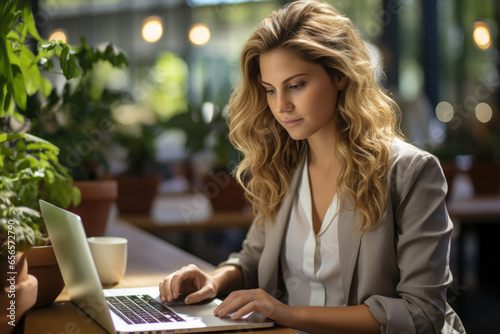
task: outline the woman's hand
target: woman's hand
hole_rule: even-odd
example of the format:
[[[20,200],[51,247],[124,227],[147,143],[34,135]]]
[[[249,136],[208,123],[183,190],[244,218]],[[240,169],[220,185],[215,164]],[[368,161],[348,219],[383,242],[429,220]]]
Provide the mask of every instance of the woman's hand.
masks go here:
[[[256,311],[273,320],[278,324],[286,326],[290,319],[291,307],[282,303],[261,289],[254,289],[252,290],[241,290],[233,292],[214,310],[214,314],[220,317],[224,317],[233,312],[230,319],[238,319],[251,312]]]
[[[160,300],[163,302],[170,302],[173,300],[178,298],[181,293],[187,295],[185,299],[185,304],[192,304],[200,302],[206,299],[215,297],[218,292],[218,288],[217,281],[210,275],[204,272],[194,265],[190,264],[171,274],[163,279],[159,286],[160,296]]]

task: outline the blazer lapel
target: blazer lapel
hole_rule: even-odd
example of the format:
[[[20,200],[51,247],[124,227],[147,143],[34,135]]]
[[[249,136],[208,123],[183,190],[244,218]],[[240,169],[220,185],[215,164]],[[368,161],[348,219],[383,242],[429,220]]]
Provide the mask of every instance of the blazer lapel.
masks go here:
[[[284,236],[294,198],[296,194],[305,159],[305,153],[302,159],[292,177],[289,189],[283,200],[282,204],[273,222],[265,222],[266,236],[266,243],[260,258],[258,275],[259,279],[259,286],[272,295],[278,295],[283,291],[277,291],[278,287],[279,260]]]
[[[349,296],[360,247],[361,239],[361,234],[355,231],[355,229],[359,221],[358,212],[352,209],[352,206],[346,200],[344,209],[339,215],[338,233],[339,243],[339,251],[341,275],[345,301],[348,306],[349,304]]]

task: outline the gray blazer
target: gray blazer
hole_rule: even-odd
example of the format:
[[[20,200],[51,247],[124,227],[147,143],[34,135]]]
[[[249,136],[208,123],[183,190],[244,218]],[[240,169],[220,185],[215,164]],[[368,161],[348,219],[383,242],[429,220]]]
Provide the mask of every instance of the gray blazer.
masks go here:
[[[381,333],[465,333],[459,318],[446,303],[446,292],[453,279],[448,266],[452,224],[445,205],[447,185],[438,160],[433,156],[398,139],[393,142],[387,183],[386,208],[381,220],[373,230],[362,235],[355,231],[358,221],[358,213],[346,202],[346,209],[340,213],[338,229],[341,275],[344,297],[347,305],[368,304],[371,313],[381,325]],[[246,288],[261,288],[279,299],[287,296],[281,274],[280,254],[293,199],[297,192],[304,159],[292,178],[291,185],[273,222],[252,223],[241,251],[233,254],[222,265],[236,265],[242,270]]]

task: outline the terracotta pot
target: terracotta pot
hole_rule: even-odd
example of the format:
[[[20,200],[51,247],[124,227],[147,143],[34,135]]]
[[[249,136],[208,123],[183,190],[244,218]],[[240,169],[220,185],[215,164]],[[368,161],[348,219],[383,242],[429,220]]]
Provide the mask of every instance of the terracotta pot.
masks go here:
[[[69,211],[79,215],[81,217],[86,233],[88,237],[95,236],[100,236],[104,235],[111,209],[117,198],[118,194],[118,184],[116,180],[99,180],[97,181],[78,181],[73,183],[73,185],[79,188],[82,194],[82,200],[80,205],[75,208],[70,206]]]
[[[209,199],[215,211],[239,211],[245,208],[246,202],[244,195],[244,190],[234,177],[228,173],[223,171],[213,172],[209,173],[204,177],[203,192]]]
[[[27,255],[28,273],[36,277],[38,281],[38,296],[34,308],[44,307],[52,303],[61,292],[64,287],[64,282],[51,244],[50,246],[40,246],[32,247]]]
[[[118,183],[118,192],[117,205],[120,213],[131,214],[149,214],[157,194],[159,185],[162,180],[162,176],[157,174],[142,176],[122,175],[115,177]]]

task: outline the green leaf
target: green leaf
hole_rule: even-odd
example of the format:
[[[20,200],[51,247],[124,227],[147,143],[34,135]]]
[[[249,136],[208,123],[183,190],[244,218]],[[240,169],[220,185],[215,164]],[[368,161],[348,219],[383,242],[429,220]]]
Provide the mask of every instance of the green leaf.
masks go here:
[[[13,94],[14,99],[16,103],[20,109],[25,110],[27,102],[27,95],[23,77],[21,70],[17,65],[11,63],[11,68],[13,75],[13,80],[10,88]]]
[[[27,144],[27,150],[30,151],[37,151],[44,150],[58,154],[59,152],[59,148],[51,143],[43,140],[36,140],[38,141],[31,142]]]
[[[5,100],[7,91],[7,87],[3,85],[0,85],[0,108],[1,106],[0,113],[0,118],[3,118],[5,115],[8,108],[8,105],[5,105]],[[2,82],[4,81],[4,77],[0,75],[0,82]]]
[[[18,123],[23,124],[25,122],[25,118],[24,115],[18,112],[14,109],[10,110],[8,110],[8,114],[15,119]],[[11,104],[11,108],[13,105],[14,104]]]
[[[52,83],[49,80],[42,76],[41,78],[40,85],[40,91],[43,96],[47,98],[49,97],[52,91],[53,87]]]
[[[5,85],[5,83],[13,79],[12,75],[11,68],[9,53],[9,49],[10,49],[7,45],[7,41],[3,39],[0,38],[0,76],[1,74],[7,80],[5,81],[3,79],[0,85]]]
[[[65,76],[67,79],[71,79],[79,77],[81,73],[79,68],[76,62],[75,58],[73,54],[70,54],[69,53],[67,65],[68,63],[67,70]]]
[[[32,157],[27,157],[17,162],[15,166],[16,171],[20,171],[24,169],[34,169],[38,167],[40,165],[39,164],[38,160]]]
[[[28,33],[28,25],[29,25],[26,21],[26,12],[30,10],[29,6],[26,2],[23,6],[21,14],[21,22],[16,27],[18,30],[20,34],[20,44],[24,44],[26,37]]]
[[[33,209],[37,208],[37,203],[39,191],[39,183],[34,184],[32,180],[31,183],[22,184],[18,192],[18,194],[20,198],[22,203],[28,207]]]
[[[58,153],[59,152],[59,148],[53,144],[43,139],[28,133],[24,133],[22,137],[22,138],[26,138],[28,141],[37,143],[41,145],[45,148]]]
[[[37,30],[36,27],[35,21],[29,3],[26,3],[23,8],[22,15],[23,19],[23,23],[26,27],[26,29],[33,38],[40,42],[43,42],[43,40],[39,35]],[[24,37],[23,40],[24,42]]]
[[[16,242],[18,246],[18,251],[27,252],[30,250],[32,246],[36,245],[36,235],[35,230],[29,227],[25,226],[20,226],[15,229],[16,235]]]
[[[4,132],[0,132],[0,143],[3,143],[7,141],[8,139],[8,134]]]
[[[54,172],[49,170],[45,170],[44,182],[47,184],[51,184],[51,183],[55,182],[55,177]]]
[[[31,96],[35,94],[39,90],[41,86],[41,75],[35,59],[35,57],[31,51],[23,45],[21,47],[20,67],[24,78],[24,82],[26,89],[27,94]]]
[[[108,58],[114,54],[114,49],[112,45],[112,43],[109,43],[106,48],[104,52],[104,57],[103,57],[104,59]]]
[[[6,0],[2,1],[4,6],[0,19],[0,32],[2,35],[6,35],[12,28],[14,25],[16,21],[16,14],[15,9],[17,6],[18,1],[4,1]]]
[[[63,74],[67,80],[71,79],[76,78],[80,75],[80,70],[75,60],[74,55],[70,53],[70,49],[68,45],[65,45],[61,53],[60,58],[60,62],[63,73]]]
[[[55,205],[65,208],[69,207],[71,205],[73,198],[73,189],[60,175],[54,174],[55,177],[53,178],[52,182],[45,184],[44,194],[47,200]]]
[[[74,207],[78,207],[80,205],[81,201],[81,192],[79,188],[75,187],[73,187],[72,204]]]
[[[70,51],[70,50],[69,46],[65,45],[64,45],[61,52],[59,57],[60,65],[63,70],[64,71],[67,66],[67,58]]]

